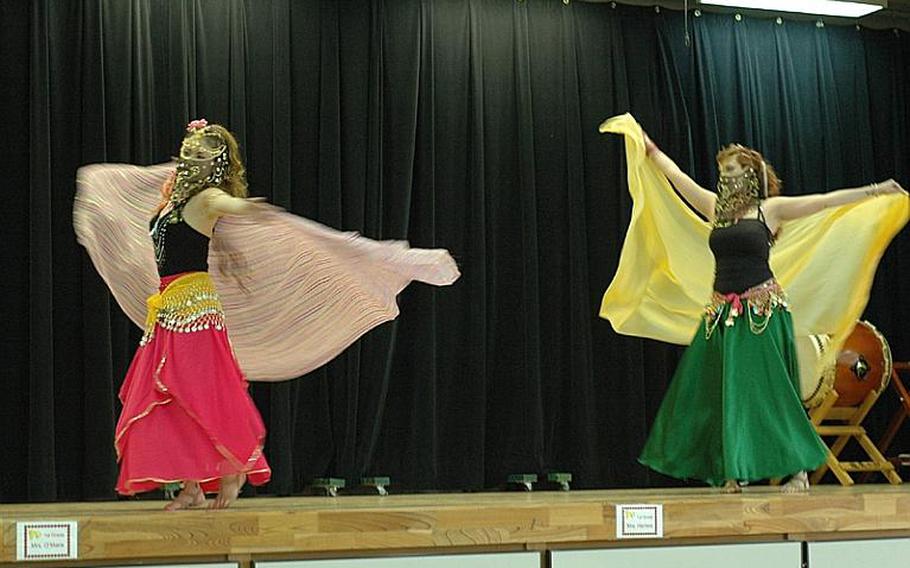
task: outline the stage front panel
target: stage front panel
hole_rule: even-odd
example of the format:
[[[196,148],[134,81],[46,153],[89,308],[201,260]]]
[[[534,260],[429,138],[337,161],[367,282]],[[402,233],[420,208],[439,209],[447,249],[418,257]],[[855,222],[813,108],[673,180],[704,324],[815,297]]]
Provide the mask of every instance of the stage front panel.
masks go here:
[[[541,553],[528,553],[499,553],[401,557],[393,558],[365,558],[263,562],[255,562],[256,568],[541,568]]]
[[[858,540],[841,542],[808,542],[808,549],[807,568],[854,568],[858,566],[905,566],[910,564],[910,538],[893,539]]]
[[[802,559],[801,542],[782,542],[776,543],[713,545],[646,547],[640,548],[623,548],[596,550],[552,551],[551,568],[621,568],[637,566],[655,568],[800,568]]]

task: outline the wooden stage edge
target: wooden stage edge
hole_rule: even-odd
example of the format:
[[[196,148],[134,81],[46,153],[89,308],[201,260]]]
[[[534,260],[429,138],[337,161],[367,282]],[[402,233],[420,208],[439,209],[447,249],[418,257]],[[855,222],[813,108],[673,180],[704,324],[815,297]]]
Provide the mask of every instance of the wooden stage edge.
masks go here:
[[[24,565],[16,562],[16,523],[23,521],[78,521],[79,530],[79,561],[28,563],[44,566],[69,566],[146,563],[153,561],[238,561],[243,567],[256,560],[513,551],[742,542],[841,540],[910,536],[910,487],[884,485],[816,486],[809,494],[781,495],[775,487],[748,487],[742,495],[724,495],[713,489],[610,490],[524,493],[520,492],[240,499],[231,509],[219,511],[196,510],[167,513],[161,510],[164,501],[124,502],[0,505],[0,567]],[[663,504],[665,538],[657,540],[616,540],[615,504]]]

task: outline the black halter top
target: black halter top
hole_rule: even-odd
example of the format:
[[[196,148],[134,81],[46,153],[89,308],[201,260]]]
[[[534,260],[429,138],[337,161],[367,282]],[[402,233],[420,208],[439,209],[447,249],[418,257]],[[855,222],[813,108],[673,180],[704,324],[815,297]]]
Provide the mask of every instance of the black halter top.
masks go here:
[[[159,276],[163,277],[186,272],[203,271],[208,271],[208,256],[209,238],[188,225],[183,218],[182,214],[184,203],[163,214],[160,213],[149,222],[150,233],[155,249]]]
[[[716,260],[714,290],[723,294],[743,292],[774,277],[769,264],[770,248],[773,236],[762,218],[740,219],[737,223],[724,227],[714,227],[709,238],[709,245]]]

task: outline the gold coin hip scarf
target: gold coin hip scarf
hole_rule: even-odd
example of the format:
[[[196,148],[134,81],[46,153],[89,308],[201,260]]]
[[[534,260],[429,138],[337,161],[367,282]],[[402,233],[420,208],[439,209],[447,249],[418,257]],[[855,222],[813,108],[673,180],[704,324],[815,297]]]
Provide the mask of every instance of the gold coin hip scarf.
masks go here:
[[[770,279],[740,294],[734,293],[725,294],[714,292],[711,301],[705,308],[705,336],[708,340],[716,329],[720,321],[724,319],[724,325],[729,327],[734,325],[736,318],[743,314],[747,315],[750,331],[754,334],[761,334],[766,328],[775,310],[779,308],[787,310],[789,306],[787,296],[778,282],[774,279]],[[730,307],[725,318],[721,316],[727,303]]]
[[[169,283],[164,290],[149,297],[147,301],[148,309],[144,334],[139,345],[146,345],[154,336],[156,327],[178,333],[189,333],[211,329],[220,330],[224,328],[224,315],[222,306],[210,275],[205,272],[194,272],[177,278]]]

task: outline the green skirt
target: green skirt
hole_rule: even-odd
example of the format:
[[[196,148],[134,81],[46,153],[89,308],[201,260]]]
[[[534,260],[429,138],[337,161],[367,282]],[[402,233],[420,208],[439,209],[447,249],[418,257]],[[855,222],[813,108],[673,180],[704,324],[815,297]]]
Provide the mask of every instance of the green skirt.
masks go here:
[[[827,450],[808,419],[799,394],[799,371],[791,315],[783,306],[775,306],[764,330],[753,329],[746,313],[732,319],[732,325],[724,325],[731,304],[726,304],[719,315],[720,321],[712,327],[706,317],[682,358],[663,401],[639,461],[652,469],[675,478],[703,480],[712,485],[721,485],[728,479],[744,481],[783,477],[801,470],[812,471],[825,462]]]

